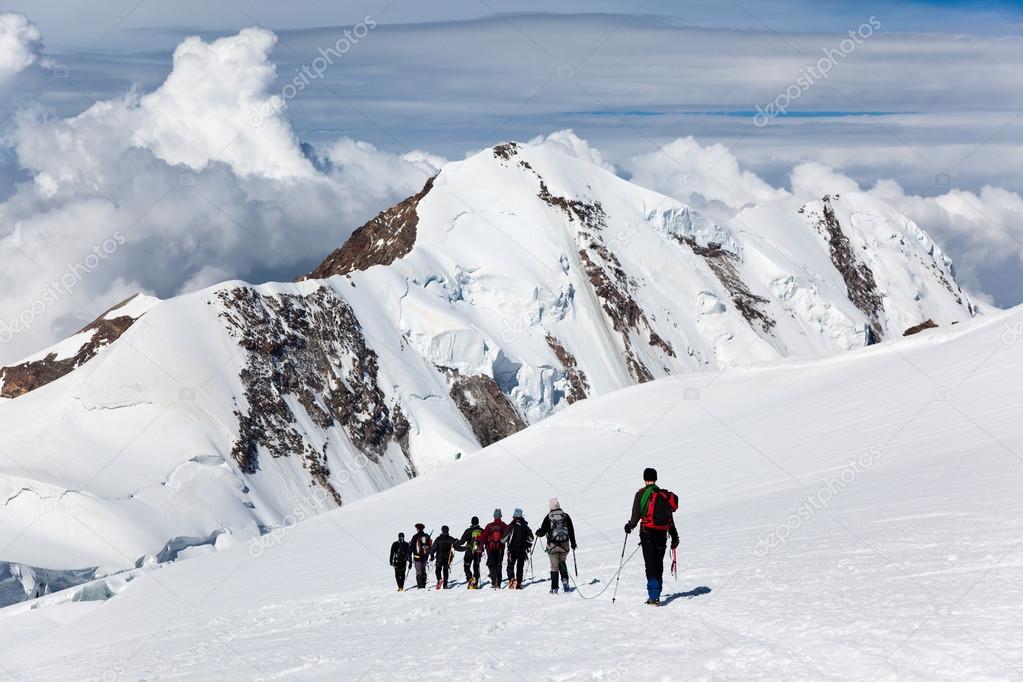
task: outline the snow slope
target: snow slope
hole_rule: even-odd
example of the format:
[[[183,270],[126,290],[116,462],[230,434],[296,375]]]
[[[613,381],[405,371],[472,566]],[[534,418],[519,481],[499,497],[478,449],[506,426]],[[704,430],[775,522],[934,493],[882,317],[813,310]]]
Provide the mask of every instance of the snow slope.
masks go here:
[[[786,361],[662,380],[588,400],[449,467],[233,549],[120,577],[0,611],[0,666],[17,679],[379,679],[468,677],[472,679],[903,680],[1003,680],[1023,677],[1023,497],[1022,308],[828,359]],[[435,529],[445,523],[460,532],[470,515],[522,506],[535,527],[551,495],[558,495],[579,529],[579,591],[554,597],[538,582],[519,592],[395,592],[385,553],[395,534],[420,521]],[[666,581],[667,608],[644,607],[644,580],[639,556],[626,563],[616,604],[611,599],[629,505],[643,467],[652,465],[681,499],[679,579]],[[538,579],[545,559],[534,558]]]
[[[862,194],[827,197],[811,205],[771,205],[731,226],[719,226],[674,200],[631,184],[596,165],[544,148],[508,143],[447,166],[419,193],[373,220],[304,281],[253,286],[234,281],[165,301],[145,300],[103,349],[62,377],[0,404],[0,560],[27,597],[50,590],[38,569],[107,572],[233,545],[285,523],[298,503],[311,514],[349,503],[452,462],[581,400],[657,378],[800,355],[827,355],[902,336],[904,329],[930,319],[942,326],[972,318],[973,306],[955,283],[951,265],[924,233],[885,204]]]

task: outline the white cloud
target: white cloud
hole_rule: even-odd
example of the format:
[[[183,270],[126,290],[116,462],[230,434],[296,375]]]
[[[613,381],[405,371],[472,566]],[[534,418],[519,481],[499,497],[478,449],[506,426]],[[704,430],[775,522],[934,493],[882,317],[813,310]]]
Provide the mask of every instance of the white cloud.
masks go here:
[[[579,137],[570,129],[565,129],[545,135],[540,135],[528,141],[528,145],[551,148],[564,154],[589,161],[614,173],[614,166],[605,160],[600,151],[594,147],[587,141]]]
[[[79,115],[63,119],[22,112],[10,137],[19,164],[29,176],[0,207],[0,292],[0,365],[19,359],[76,330],[106,307],[139,290],[166,297],[233,278],[257,281],[273,278],[289,279],[311,268],[372,214],[416,192],[444,160],[421,151],[399,156],[347,138],[305,154],[279,107],[268,113],[258,128],[248,125],[249,107],[269,99],[273,76],[267,55],[275,39],[265,31],[248,30],[208,43],[191,37],[176,51],[173,68],[164,83],[148,95],[133,91],[119,98],[97,102]]]
[[[294,134],[282,115],[283,100],[269,91],[276,78],[276,70],[268,56],[278,39],[270,31],[248,28],[238,34],[207,43],[197,37],[189,37],[179,45],[173,54],[173,70],[160,88],[139,100],[140,123],[135,132],[134,143],[152,150],[159,157],[173,164],[185,164],[198,171],[217,160],[225,161],[239,176],[254,175],[271,178],[308,178],[315,174],[312,166],[302,154]]]
[[[790,181],[793,193],[797,196],[808,199],[819,198],[824,195],[855,191],[859,189],[858,185],[855,181],[828,165],[814,162],[805,162],[795,167],[790,174]]]
[[[625,164],[636,183],[697,206],[714,201],[721,202],[735,212],[750,204],[760,203],[785,196],[787,191],[772,187],[755,174],[740,168],[737,158],[724,146],[720,144],[703,146],[691,136],[672,141],[656,151],[630,160]]]
[[[38,27],[23,15],[18,13],[0,13],[0,83],[4,82],[35,63],[39,59],[39,55],[42,45],[42,35]]]
[[[371,144],[345,137],[338,140],[324,151],[323,157],[328,163],[327,173],[343,187],[378,198],[393,196],[396,191],[405,191],[409,186],[437,173],[446,161],[442,158],[419,150],[400,155],[381,151]]]

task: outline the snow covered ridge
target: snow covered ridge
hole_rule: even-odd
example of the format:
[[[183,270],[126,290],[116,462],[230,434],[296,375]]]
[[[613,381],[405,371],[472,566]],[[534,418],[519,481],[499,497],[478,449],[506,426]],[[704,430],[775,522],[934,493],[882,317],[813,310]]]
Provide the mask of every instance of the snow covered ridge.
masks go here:
[[[103,349],[115,340],[142,315],[159,302],[156,298],[137,294],[109,309],[88,325],[74,335],[46,350],[10,367],[0,367],[0,398],[15,398],[61,377],[93,358]]]
[[[941,328],[973,316],[972,303],[957,287],[950,263],[922,231],[884,203],[865,195],[844,193],[803,207],[782,201],[745,210],[731,225],[718,225],[677,201],[633,185],[598,166],[545,148],[509,143],[446,166],[419,193],[372,220],[310,275],[296,282],[258,285],[232,282],[150,305],[90,356],[78,358],[82,344],[54,353],[50,364],[74,357],[70,371],[0,404],[1,449],[10,456],[0,460],[0,560],[32,569],[97,569],[95,576],[176,555],[174,545],[225,547],[283,524],[299,510],[312,515],[361,498],[440,467],[548,417],[573,402],[653,379],[799,355],[826,356],[894,337],[930,319]]]

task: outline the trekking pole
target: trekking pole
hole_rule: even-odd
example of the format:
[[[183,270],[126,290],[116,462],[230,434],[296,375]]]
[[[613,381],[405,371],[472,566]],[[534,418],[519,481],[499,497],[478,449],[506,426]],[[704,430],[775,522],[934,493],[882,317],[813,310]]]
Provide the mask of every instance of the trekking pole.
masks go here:
[[[628,539],[628,533],[626,533],[625,539],[623,543],[623,548],[621,556],[620,565],[616,578],[615,587],[612,600],[612,604],[615,603],[618,586],[620,580],[622,569],[624,562],[624,557],[627,545]]]
[[[677,549],[672,547],[672,552],[673,560],[672,562],[671,571],[674,576],[675,581],[677,582],[678,575],[677,572]]]

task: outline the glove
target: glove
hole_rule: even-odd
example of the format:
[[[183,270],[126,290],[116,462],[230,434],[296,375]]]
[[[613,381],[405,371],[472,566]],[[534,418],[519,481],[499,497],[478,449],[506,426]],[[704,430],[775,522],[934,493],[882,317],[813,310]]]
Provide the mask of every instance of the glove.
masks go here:
[[[632,532],[633,528],[632,524],[630,523],[626,523],[624,527],[624,530],[626,534],[630,534]]]
[[[677,539],[673,539],[671,543],[671,547],[673,550],[677,548],[679,544],[679,540]]]
[[[574,544],[570,546],[573,551],[577,549],[577,546]]]

